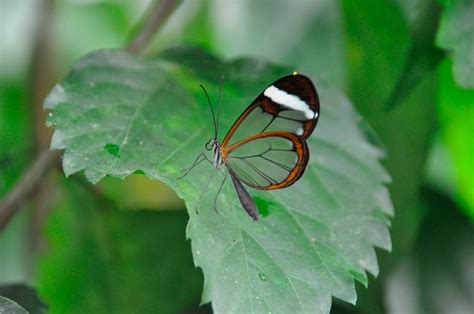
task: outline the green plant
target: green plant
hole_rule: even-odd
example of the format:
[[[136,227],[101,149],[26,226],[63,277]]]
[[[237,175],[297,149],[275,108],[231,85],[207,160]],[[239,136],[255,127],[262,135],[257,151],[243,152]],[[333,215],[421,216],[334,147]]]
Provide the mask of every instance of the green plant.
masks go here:
[[[444,220],[429,218],[441,209],[449,210],[445,232],[461,230],[441,244],[447,250],[452,242],[454,255],[469,246],[467,237],[474,206],[472,198],[472,29],[467,15],[474,12],[471,1],[385,0],[372,3],[364,0],[307,2],[235,2],[247,20],[232,30],[232,41],[226,27],[232,26],[233,19],[221,20],[225,13],[234,12],[226,2],[202,1],[193,4],[172,0],[153,1],[139,24],[132,28],[131,5],[110,2],[83,6],[76,14],[73,5],[59,1],[55,13],[46,5],[45,11],[62,17],[55,20],[58,41],[64,41],[59,64],[71,63],[74,58],[80,58],[58,80],[47,71],[33,71],[33,80],[59,81],[51,90],[34,87],[34,111],[39,112],[43,98],[48,130],[40,126],[34,132],[23,126],[30,114],[27,106],[11,106],[20,102],[24,88],[18,80],[7,80],[0,101],[0,192],[6,194],[0,203],[0,226],[7,226],[0,236],[0,282],[21,281],[31,283],[52,312],[171,312],[195,311],[199,303],[211,302],[213,312],[241,312],[241,313],[334,312],[392,312],[402,308],[410,313],[429,307],[433,313],[441,309],[434,300],[440,292],[433,289],[423,302],[411,302],[399,295],[397,283],[408,275],[415,282],[415,275],[402,267],[438,269],[438,264],[423,263],[416,248],[435,256],[425,235]],[[220,180],[214,180],[200,201],[200,194],[214,168],[203,163],[185,178],[178,180],[183,168],[188,167],[214,132],[207,101],[198,84],[203,84],[216,104],[220,78],[224,75],[221,138],[245,107],[271,82],[296,70],[313,78],[321,99],[321,119],[308,143],[312,155],[305,174],[292,188],[272,191],[249,190],[263,218],[255,223],[243,211],[229,180],[217,198],[219,214],[212,208]],[[14,264],[21,258],[15,247],[20,247],[26,230],[33,230],[28,255],[37,271],[31,278],[25,270],[32,265]],[[93,25],[94,29],[72,43],[64,33],[77,17],[77,34]],[[125,30],[133,28],[125,48],[109,49],[120,44]],[[380,267],[375,252],[375,246],[394,253],[383,253]],[[30,199],[33,214],[14,215],[29,209],[21,204]],[[33,64],[51,65],[37,53]],[[419,279],[419,288],[430,286],[429,278]],[[151,38],[171,18],[155,42]],[[105,33],[115,43],[100,44]],[[380,277],[369,285],[367,272]],[[453,212],[459,209],[467,216],[459,219]],[[65,178],[55,167],[60,159]],[[38,237],[47,243],[47,249],[35,242]],[[31,160],[26,151],[37,151],[37,156]],[[41,146],[51,138],[51,150]],[[86,55],[81,41],[91,46]],[[177,194],[183,205],[162,183]],[[40,35],[38,49],[46,42]]]

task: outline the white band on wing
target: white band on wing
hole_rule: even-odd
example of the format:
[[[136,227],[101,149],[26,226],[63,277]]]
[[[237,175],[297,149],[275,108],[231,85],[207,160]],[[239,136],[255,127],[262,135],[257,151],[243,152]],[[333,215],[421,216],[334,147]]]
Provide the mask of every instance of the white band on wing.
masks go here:
[[[283,106],[294,110],[303,112],[307,119],[311,119],[315,118],[315,113],[310,109],[309,105],[298,97],[294,95],[289,94],[284,91],[279,89],[272,85],[264,91],[264,95],[268,97],[273,101]]]

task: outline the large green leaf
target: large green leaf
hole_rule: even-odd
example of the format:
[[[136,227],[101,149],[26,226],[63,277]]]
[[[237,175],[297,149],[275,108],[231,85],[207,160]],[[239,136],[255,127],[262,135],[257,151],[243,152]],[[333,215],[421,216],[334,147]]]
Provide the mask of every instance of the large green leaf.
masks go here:
[[[238,115],[263,88],[289,70],[257,60],[243,59],[225,63],[202,51],[184,47],[170,50],[154,58],[144,59],[119,51],[101,51],[88,55],[78,62],[67,77],[55,87],[45,102],[45,108],[52,110],[48,123],[56,127],[52,142],[52,149],[65,149],[63,160],[64,170],[67,176],[83,169],[88,179],[95,183],[106,175],[124,177],[138,170],[152,178],[164,181],[185,200],[190,216],[187,233],[191,239],[195,264],[202,268],[205,276],[203,302],[212,301],[216,312],[329,312],[332,295],[355,304],[354,278],[367,285],[366,269],[376,276],[378,268],[373,245],[390,250],[391,245],[387,227],[392,209],[385,183],[389,181],[389,176],[378,162],[382,155],[380,150],[366,141],[358,126],[360,118],[343,95],[328,86],[318,84],[322,105],[320,124],[309,142],[312,157],[303,178],[289,189],[269,192],[250,191],[264,217],[257,223],[250,220],[242,208],[229,181],[218,198],[219,214],[214,212],[212,203],[221,180],[218,174],[201,201],[199,215],[195,210],[199,196],[209,176],[216,171],[208,164],[201,165],[183,180],[177,180],[182,168],[189,166],[213,133],[207,101],[198,86],[201,82],[208,90],[212,99],[217,99],[219,77],[225,75],[220,130],[227,130]]]
[[[439,46],[453,52],[453,66],[454,76],[457,82],[462,86],[466,88],[474,88],[474,21],[472,17],[474,14],[474,2],[471,0],[452,0],[450,1],[443,1],[445,8],[442,17],[437,37],[437,42]]]

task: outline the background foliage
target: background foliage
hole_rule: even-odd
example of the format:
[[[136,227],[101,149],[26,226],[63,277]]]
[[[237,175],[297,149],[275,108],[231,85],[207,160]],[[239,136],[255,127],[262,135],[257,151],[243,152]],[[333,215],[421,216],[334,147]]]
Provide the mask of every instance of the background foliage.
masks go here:
[[[372,256],[372,266],[351,261],[345,265],[339,257],[370,256],[362,248],[369,243],[389,248],[388,242],[379,242],[384,231],[358,220],[334,229],[346,236],[359,227],[368,241],[352,253],[342,252],[350,246],[344,244],[333,263],[348,272],[351,286],[354,279],[370,286],[357,285],[357,306],[339,300],[355,302],[355,294],[337,293],[328,285],[325,297],[299,296],[316,303],[321,312],[328,312],[333,294],[332,312],[389,313],[463,313],[474,307],[474,281],[468,270],[474,262],[472,227],[474,216],[473,135],[474,118],[473,33],[474,2],[467,0],[437,1],[432,0],[332,1],[237,1],[186,1],[174,12],[144,53],[152,59],[130,59],[118,63],[115,79],[133,87],[162,86],[162,104],[175,102],[205,106],[196,84],[204,82],[215,100],[219,72],[226,73],[225,98],[242,106],[281,73],[294,68],[316,79],[327,105],[347,102],[341,92],[345,93],[364,120],[338,106],[327,108],[327,125],[319,125],[311,142],[316,172],[328,167],[371,180],[360,193],[379,193],[385,175],[369,175],[360,164],[332,159],[340,154],[340,148],[323,150],[323,141],[329,139],[346,148],[359,142],[341,140],[355,122],[367,138],[350,150],[352,158],[369,147],[380,147],[387,153],[384,165],[392,179],[389,188],[395,211],[391,229],[393,253],[379,252],[379,265]],[[150,125],[150,136],[131,145],[129,151],[104,150],[105,139],[85,133],[80,142],[60,142],[56,133],[52,146],[69,149],[63,159],[64,171],[69,174],[85,168],[85,176],[80,173],[64,179],[61,171],[51,170],[29,201],[23,202],[18,215],[0,232],[0,294],[35,313],[45,308],[32,297],[30,286],[52,312],[117,311],[149,312],[159,308],[165,313],[212,312],[211,306],[198,307],[204,285],[203,301],[212,301],[214,311],[225,311],[225,300],[248,295],[248,290],[219,295],[233,288],[220,281],[224,270],[214,270],[212,258],[221,248],[205,246],[206,234],[192,210],[196,179],[211,170],[203,168],[187,182],[174,182],[169,175],[193,160],[184,157],[158,173],[145,155],[160,159],[172,145],[169,130],[180,132],[175,126],[183,122],[167,118],[158,138]],[[96,49],[122,47],[140,30],[136,23],[147,9],[148,1],[6,1],[0,3],[0,199],[12,188],[39,151],[48,148],[52,131],[44,126],[43,100],[53,86],[64,78],[78,58]],[[85,118],[57,107],[47,122],[59,129],[92,131],[94,123],[123,125],[128,113],[106,109],[93,112]],[[195,154],[209,136],[207,111],[188,112],[200,117],[184,130],[203,129],[187,157]],[[181,44],[197,45],[211,52],[161,53],[162,65],[150,65],[156,53]],[[259,207],[269,206],[268,227],[278,216],[280,206],[267,194],[257,194]],[[238,215],[238,229],[250,231],[230,189],[224,193],[225,204]],[[186,233],[194,239],[193,248],[185,238],[187,216],[183,202],[165,185],[148,177],[160,179],[175,189],[188,205],[191,222]],[[127,162],[104,169],[96,153],[111,159],[119,152]],[[329,171],[339,201],[348,183]],[[76,77],[72,74],[65,80],[87,81],[93,73],[81,72],[76,64]],[[120,52],[89,54],[105,64]],[[241,108],[237,107],[224,115],[223,124],[228,126]],[[329,223],[347,217],[348,212],[329,212]],[[48,98],[46,108],[59,104],[57,88]],[[140,77],[124,73],[123,68],[143,67]],[[127,179],[106,178],[93,187],[86,180],[96,182],[108,173]],[[101,151],[88,153],[86,147],[95,141]],[[314,184],[309,177],[294,189],[305,192],[305,184]],[[264,279],[257,275],[255,283],[271,284],[266,273]],[[234,63],[225,61],[245,56],[258,57]],[[380,277],[367,279],[364,269],[376,275],[380,267]],[[373,213],[384,225],[389,223],[386,216]],[[163,141],[164,149],[145,141]],[[111,85],[102,88],[110,101]],[[65,91],[84,95],[85,88]],[[321,232],[324,228],[312,225],[307,230]],[[273,67],[272,63],[284,64],[289,68]],[[217,218],[226,221],[225,209]],[[280,243],[277,236],[268,245]],[[139,169],[147,175],[131,174]],[[201,216],[215,217],[211,211]],[[262,236],[251,232],[253,240]],[[145,122],[139,129],[148,130]],[[231,259],[242,259],[241,253]],[[263,300],[273,302],[270,295]]]

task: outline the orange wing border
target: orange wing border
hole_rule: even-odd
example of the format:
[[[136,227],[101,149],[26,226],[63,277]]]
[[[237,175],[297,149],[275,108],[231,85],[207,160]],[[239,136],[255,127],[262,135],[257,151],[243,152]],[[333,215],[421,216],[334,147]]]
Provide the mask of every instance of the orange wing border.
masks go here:
[[[265,187],[253,186],[251,187],[260,190],[272,190],[289,187],[297,181],[303,174],[306,168],[306,166],[309,160],[309,151],[305,140],[304,140],[290,132],[284,131],[271,131],[257,134],[246,138],[228,147],[222,146],[221,147],[222,160],[227,161],[227,155],[239,146],[256,139],[259,139],[269,137],[281,137],[287,139],[292,142],[295,151],[298,157],[298,160],[286,178],[277,184],[270,185]]]

